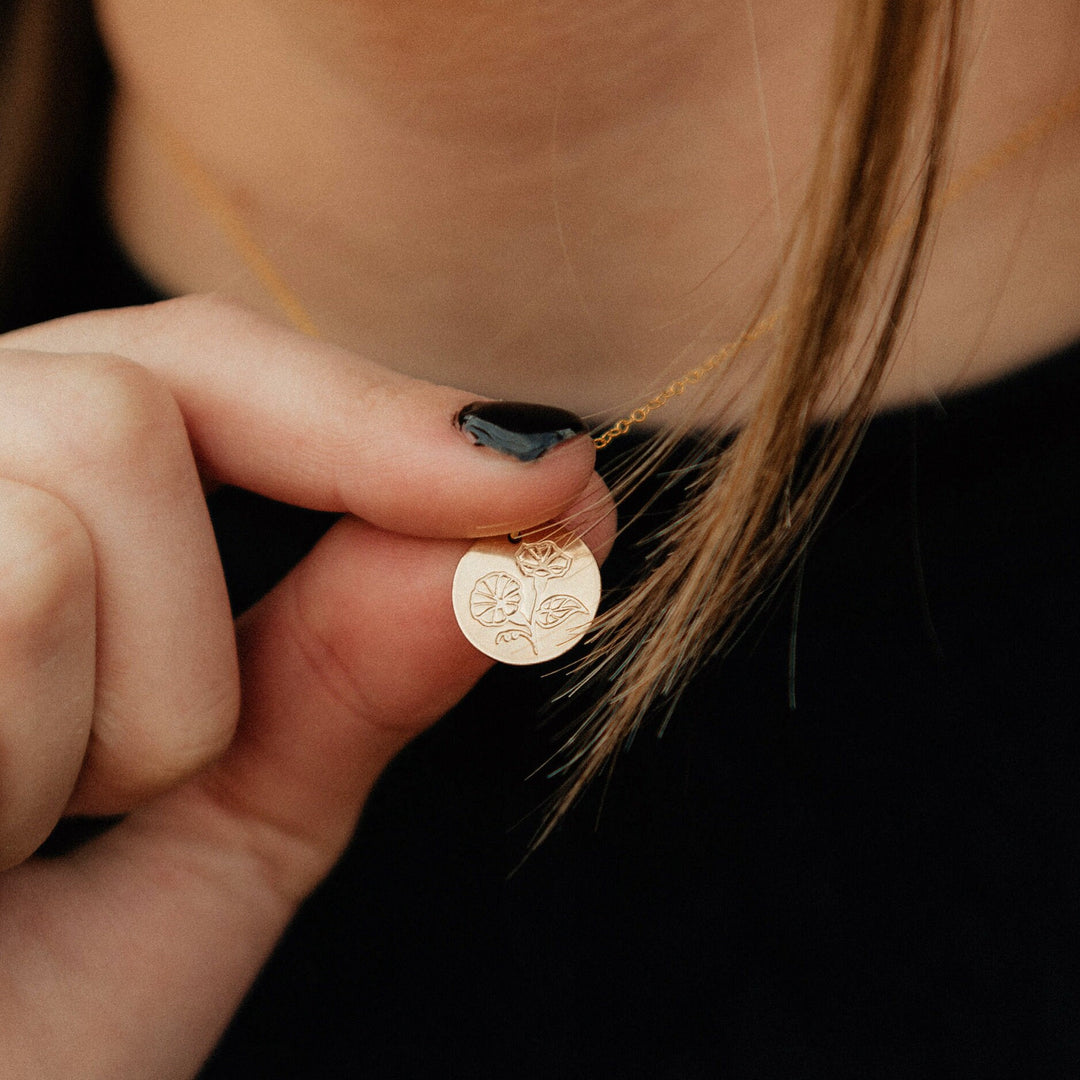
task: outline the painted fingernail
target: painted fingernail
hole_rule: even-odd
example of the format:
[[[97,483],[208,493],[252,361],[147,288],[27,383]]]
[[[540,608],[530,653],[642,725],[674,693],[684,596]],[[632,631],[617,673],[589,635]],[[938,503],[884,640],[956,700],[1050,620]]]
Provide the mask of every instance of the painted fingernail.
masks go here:
[[[567,410],[529,403],[501,401],[486,401],[470,403],[458,413],[455,421],[458,427],[477,445],[486,446],[526,462],[536,460],[553,447],[579,435],[586,433],[588,429],[580,418]]]

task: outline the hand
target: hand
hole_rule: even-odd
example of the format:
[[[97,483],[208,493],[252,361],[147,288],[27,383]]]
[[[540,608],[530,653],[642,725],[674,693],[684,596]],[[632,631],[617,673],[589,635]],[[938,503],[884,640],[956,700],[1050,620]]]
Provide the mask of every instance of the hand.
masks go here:
[[[468,645],[453,622],[449,585],[466,537],[524,527],[585,507],[598,523],[585,537],[603,557],[613,530],[588,439],[571,440],[530,465],[470,445],[450,421],[471,395],[406,379],[215,300],[189,299],[74,317],[0,337],[0,860],[9,868],[0,880],[0,1076],[167,1078],[194,1075],[298,904],[326,873],[347,841],[371,784],[394,753],[459,699],[491,663]],[[306,559],[233,629],[199,475],[205,480],[235,484],[296,504],[346,513]],[[27,859],[63,812],[127,812],[122,824],[63,860]]]

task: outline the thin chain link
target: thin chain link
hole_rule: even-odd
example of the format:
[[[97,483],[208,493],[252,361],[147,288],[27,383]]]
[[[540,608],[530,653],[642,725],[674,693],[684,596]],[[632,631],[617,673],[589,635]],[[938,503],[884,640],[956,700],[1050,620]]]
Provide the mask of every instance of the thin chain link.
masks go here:
[[[633,426],[644,422],[651,413],[662,407],[673,398],[682,394],[690,387],[695,385],[718,368],[727,364],[745,347],[772,330],[783,312],[779,310],[765,317],[734,341],[727,344],[710,356],[698,366],[689,370],[648,401],[617,421],[608,429],[593,439],[596,449],[603,449],[613,440],[627,433]]]
[[[157,120],[145,124],[149,135],[173,165],[181,179],[293,327],[315,338],[320,335],[304,304],[280,274],[227,197],[192,152],[169,127]],[[934,212],[940,212],[1051,133],[1080,108],[1080,86],[1063,95],[954,179],[933,203]],[[771,331],[784,313],[782,308],[766,316],[739,337],[723,347],[592,439],[597,449],[603,449],[670,401],[734,359],[742,349]],[[913,215],[896,222],[886,236],[886,246],[896,241],[914,225]]]

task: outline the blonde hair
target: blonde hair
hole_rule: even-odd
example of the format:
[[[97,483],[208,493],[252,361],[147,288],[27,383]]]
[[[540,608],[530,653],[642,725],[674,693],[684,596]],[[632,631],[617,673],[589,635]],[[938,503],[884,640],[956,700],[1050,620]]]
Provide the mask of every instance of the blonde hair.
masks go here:
[[[566,781],[542,836],[656,707],[669,716],[682,686],[702,662],[728,643],[749,609],[788,566],[827,505],[871,411],[917,279],[957,94],[965,0],[844,0],[838,7],[831,82],[817,158],[804,207],[771,291],[788,282],[776,346],[767,363],[756,406],[734,437],[711,445],[682,512],[664,529],[643,580],[602,619],[588,665],[589,677],[611,687],[564,746]],[[61,85],[57,60],[61,32],[71,34],[72,14],[89,21],[88,5],[63,0],[0,0],[0,33],[5,44],[0,73],[0,119],[4,150],[0,163],[0,292],[4,287],[21,209],[42,175],[42,147],[63,117]],[[850,386],[843,408],[831,417],[809,465],[803,456],[812,426],[845,374]],[[672,430],[623,480],[629,486],[657,464],[680,433]],[[871,297],[877,305],[866,340],[852,347]],[[900,243],[886,242],[902,211],[913,222]],[[763,296],[759,318],[775,296]],[[842,371],[854,355],[855,371]]]
[[[683,511],[663,529],[643,580],[601,620],[589,659],[582,664],[587,677],[610,687],[562,747],[562,767],[567,777],[538,842],[653,711],[663,728],[692,672],[730,642],[749,610],[792,564],[828,504],[858,444],[901,328],[924,251],[948,143],[948,130],[958,91],[965,0],[869,0],[840,4],[827,112],[832,121],[822,134],[806,200],[786,249],[790,284],[776,346],[767,363],[759,397],[744,426],[729,440],[715,439],[693,483]],[[803,460],[810,431],[839,385],[847,383],[846,405],[826,418],[810,462]],[[631,486],[673,446],[680,432],[670,432],[624,482]],[[853,343],[871,298],[879,305],[865,341]],[[902,212],[911,225],[899,244],[888,243]],[[766,297],[754,321],[758,322],[770,299]]]

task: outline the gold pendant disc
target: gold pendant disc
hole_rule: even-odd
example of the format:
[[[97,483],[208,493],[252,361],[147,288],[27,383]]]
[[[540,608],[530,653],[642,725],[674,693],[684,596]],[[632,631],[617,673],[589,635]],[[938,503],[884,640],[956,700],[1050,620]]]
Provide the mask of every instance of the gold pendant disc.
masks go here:
[[[459,561],[453,584],[453,603],[457,621],[466,638],[485,655],[507,664],[528,665],[552,659],[571,649],[588,631],[599,604],[601,588],[599,569],[586,543],[555,525],[549,531],[531,531],[527,539],[513,540],[504,536],[478,539]]]

